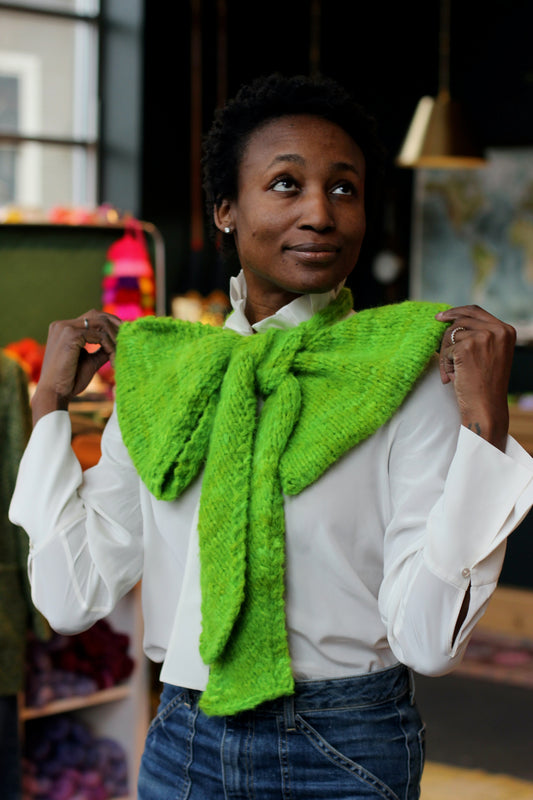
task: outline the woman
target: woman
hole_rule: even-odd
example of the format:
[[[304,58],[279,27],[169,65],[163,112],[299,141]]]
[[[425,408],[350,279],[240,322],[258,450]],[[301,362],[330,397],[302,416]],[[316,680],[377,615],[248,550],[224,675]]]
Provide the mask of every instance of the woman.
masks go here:
[[[96,311],[52,325],[41,379],[33,400],[34,432],[20,469],[10,515],[31,538],[30,574],[36,603],[57,630],[73,632],[104,616],[142,575],[146,654],[163,665],[161,706],[148,734],[137,791],[141,800],[179,798],[418,798],[425,734],[415,705],[411,670],[438,675],[457,665],[496,585],[508,537],[533,503],[532,460],[508,435],[507,389],[515,331],[479,308],[411,303],[354,313],[344,282],[357,264],[380,169],[380,154],[372,122],[341,88],[329,81],[270,76],[243,89],[216,117],[204,149],[205,188],[214,223],[242,268],[231,282],[232,312],[223,330],[164,319],[125,323]],[[83,475],[71,451],[67,403],[116,349],[117,403],[103,437],[101,462]],[[101,351],[88,356],[84,343],[100,343]]]

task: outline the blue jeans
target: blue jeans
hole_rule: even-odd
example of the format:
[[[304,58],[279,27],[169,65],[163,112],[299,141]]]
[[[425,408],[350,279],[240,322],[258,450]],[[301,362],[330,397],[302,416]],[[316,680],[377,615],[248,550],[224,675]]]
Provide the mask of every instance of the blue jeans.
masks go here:
[[[208,717],[198,709],[199,692],[168,685],[164,685],[158,712],[149,729],[141,764],[137,800],[415,800],[418,796],[424,757],[424,728],[414,702],[412,675],[403,665],[379,672],[352,678],[297,683],[295,695],[263,704],[252,711],[226,717]]]

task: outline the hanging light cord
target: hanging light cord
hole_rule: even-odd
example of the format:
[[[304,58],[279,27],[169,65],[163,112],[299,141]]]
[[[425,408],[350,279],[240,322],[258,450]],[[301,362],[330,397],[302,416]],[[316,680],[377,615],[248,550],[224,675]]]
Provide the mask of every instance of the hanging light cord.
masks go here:
[[[439,93],[444,94],[449,97],[450,95],[450,0],[441,0],[440,17],[439,46]]]

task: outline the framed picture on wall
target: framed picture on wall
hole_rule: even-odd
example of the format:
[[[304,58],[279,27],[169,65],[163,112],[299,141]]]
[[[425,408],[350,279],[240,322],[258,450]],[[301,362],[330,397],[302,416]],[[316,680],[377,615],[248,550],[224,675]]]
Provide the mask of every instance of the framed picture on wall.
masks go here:
[[[487,167],[471,170],[417,170],[414,185],[413,225],[410,269],[412,298],[446,302],[455,305],[475,303],[516,327],[519,343],[533,344],[533,148],[489,150]]]

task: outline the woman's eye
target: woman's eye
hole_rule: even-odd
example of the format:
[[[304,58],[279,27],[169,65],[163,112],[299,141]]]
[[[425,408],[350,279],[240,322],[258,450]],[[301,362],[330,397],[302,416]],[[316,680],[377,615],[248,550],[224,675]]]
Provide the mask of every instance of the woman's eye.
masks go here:
[[[296,184],[293,178],[288,177],[284,177],[278,179],[273,183],[271,188],[275,191],[280,192],[288,192],[292,191],[296,188]]]
[[[356,195],[355,188],[351,183],[342,183],[334,187],[332,191],[333,194],[348,195]]]

